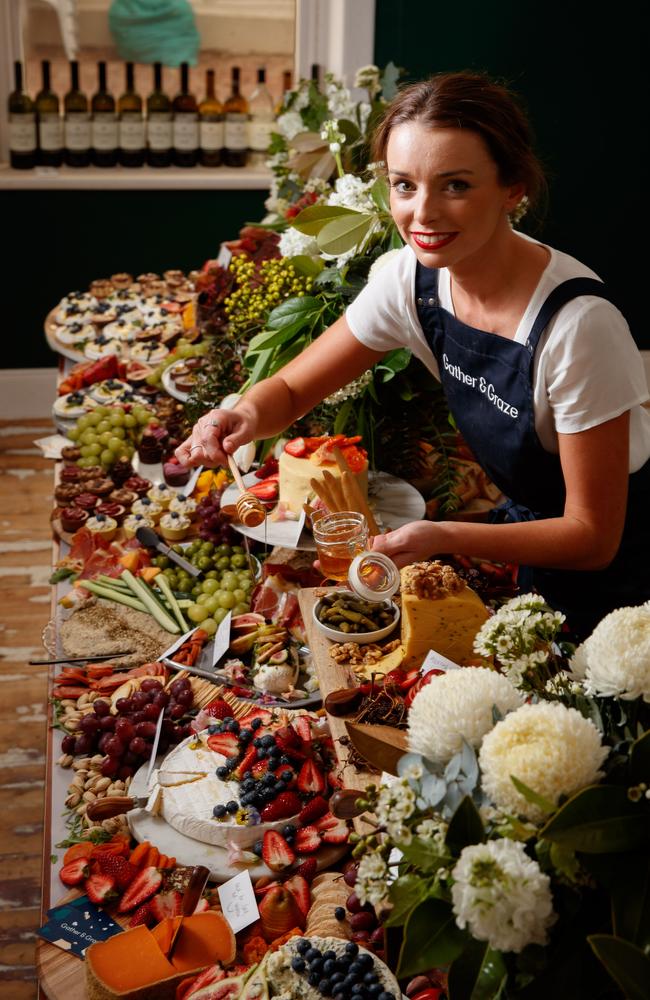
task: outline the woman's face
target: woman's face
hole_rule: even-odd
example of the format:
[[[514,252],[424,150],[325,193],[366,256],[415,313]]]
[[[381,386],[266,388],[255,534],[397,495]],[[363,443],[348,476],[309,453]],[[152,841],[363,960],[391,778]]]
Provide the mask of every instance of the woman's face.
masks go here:
[[[504,186],[500,183],[497,167],[480,135],[467,130],[431,127],[415,121],[396,126],[390,133],[386,154],[390,191],[391,212],[401,235],[423,265],[430,268],[451,267],[473,262],[478,266],[495,246],[499,236],[510,229],[507,216],[525,192],[522,184]]]

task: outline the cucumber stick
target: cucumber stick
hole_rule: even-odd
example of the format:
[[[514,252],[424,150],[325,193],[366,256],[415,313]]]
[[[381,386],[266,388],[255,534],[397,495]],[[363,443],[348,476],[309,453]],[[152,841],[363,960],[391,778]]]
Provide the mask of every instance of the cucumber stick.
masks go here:
[[[107,600],[111,600],[148,614],[148,610],[140,599],[131,592],[123,593],[119,588],[111,587],[100,584],[93,580],[80,580],[79,585],[97,596]]]
[[[130,571],[125,569],[121,575],[121,579],[125,581],[131,590],[134,596],[137,598],[146,606],[147,610],[166,631],[179,634],[180,628],[158,600],[151,588],[147,586],[144,582],[134,577]]]
[[[188,625],[183,615],[176,598],[172,591],[170,586],[163,573],[156,575],[155,581],[157,586],[166,600],[176,620],[180,626],[183,633],[188,632]]]

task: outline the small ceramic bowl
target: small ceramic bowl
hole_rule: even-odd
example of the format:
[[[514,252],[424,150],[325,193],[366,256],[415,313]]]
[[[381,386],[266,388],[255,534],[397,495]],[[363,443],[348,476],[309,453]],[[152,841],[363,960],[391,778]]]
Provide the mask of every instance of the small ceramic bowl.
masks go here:
[[[379,641],[392,633],[400,619],[400,608],[393,602],[388,602],[394,615],[393,621],[382,628],[374,631],[356,633],[341,631],[320,621],[318,615],[323,602],[321,598],[313,607],[313,618],[316,625],[321,632],[332,641],[341,643],[350,642],[361,644],[366,644]]]

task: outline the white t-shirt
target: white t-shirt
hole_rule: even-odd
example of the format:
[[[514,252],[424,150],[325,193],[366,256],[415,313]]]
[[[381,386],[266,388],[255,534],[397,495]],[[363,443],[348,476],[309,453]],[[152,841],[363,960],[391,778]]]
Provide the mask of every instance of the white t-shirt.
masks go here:
[[[540,339],[534,360],[534,403],[536,432],[544,449],[555,454],[559,452],[557,433],[569,434],[587,430],[630,410],[630,472],[637,471],[650,456],[650,410],[641,406],[649,397],[642,359],[623,316],[613,304],[597,296],[586,295],[567,302],[553,317]],[[354,336],[369,348],[384,352],[406,346],[439,379],[438,365],[427,343],[417,316],[414,291],[416,256],[410,247],[405,246],[379,270],[346,311],[346,319]],[[576,277],[599,278],[594,272],[571,256],[547,246],[551,256],[516,331],[514,341],[524,344],[543,303],[554,288],[565,280]],[[438,278],[439,305],[454,315],[448,269],[440,268]]]

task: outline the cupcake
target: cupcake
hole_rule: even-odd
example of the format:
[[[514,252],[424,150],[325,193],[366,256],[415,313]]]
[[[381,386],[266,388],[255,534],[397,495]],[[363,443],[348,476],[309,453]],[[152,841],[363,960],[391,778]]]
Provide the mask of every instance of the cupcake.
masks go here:
[[[134,470],[129,458],[118,458],[113,464],[111,468],[111,477],[113,481],[118,487],[122,487],[126,480],[134,475]]]
[[[163,473],[166,481],[170,486],[179,487],[186,485],[190,478],[191,472],[191,468],[180,463],[176,459],[172,459],[164,463],[163,468]]]
[[[80,448],[75,445],[65,446],[61,451],[61,458],[67,462],[76,462],[81,456]]]
[[[155,527],[152,521],[148,518],[141,514],[130,514],[123,520],[122,527],[126,538],[134,538],[139,527],[144,527],[153,528]]]
[[[134,502],[139,498],[136,493],[127,489],[122,488],[113,490],[109,495],[108,500],[111,502],[124,506],[129,512]]]
[[[88,512],[77,506],[66,507],[61,510],[59,517],[63,530],[70,533],[76,532],[79,528],[83,527],[89,516]]]
[[[127,510],[125,506],[116,503],[108,502],[102,502],[96,509],[96,514],[100,514],[113,519],[120,525],[126,516]]]
[[[125,290],[133,283],[133,279],[132,275],[126,272],[121,272],[111,276],[110,280],[114,288],[118,290]]]
[[[54,495],[57,502],[61,505],[70,505],[78,496],[84,492],[84,487],[78,483],[72,482],[59,484],[55,489]]]
[[[80,480],[80,473],[81,471],[77,465],[67,465],[60,471],[60,483],[78,483]]]
[[[85,527],[94,534],[99,536],[105,541],[111,541],[115,536],[117,531],[118,525],[116,520],[103,514],[96,514],[89,517],[86,522]]]
[[[114,485],[112,479],[107,477],[103,477],[95,479],[88,480],[84,483],[86,491],[93,493],[100,497],[106,497],[112,492]]]
[[[105,474],[104,468],[100,465],[95,465],[80,469],[80,480],[84,482],[95,479],[104,478]]]
[[[192,517],[196,511],[197,505],[196,501],[182,493],[178,493],[170,502],[169,507],[170,511]]]
[[[191,524],[190,518],[185,515],[174,512],[170,512],[163,515],[160,520],[160,531],[162,535],[167,541],[174,542],[180,541],[185,538],[189,531]]]
[[[159,521],[163,511],[162,505],[150,499],[147,496],[135,501],[132,506],[132,514],[140,514],[151,520],[155,524]]]
[[[74,500],[75,505],[84,510],[91,512],[98,506],[100,502],[99,498],[96,494],[89,492],[81,492]]]
[[[159,504],[166,509],[169,507],[170,502],[174,495],[173,491],[164,483],[154,485],[148,490],[147,495],[149,499]]]
[[[152,488],[152,482],[136,475],[130,477],[122,484],[125,489],[135,492],[139,498],[143,496]]]

